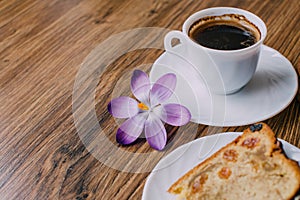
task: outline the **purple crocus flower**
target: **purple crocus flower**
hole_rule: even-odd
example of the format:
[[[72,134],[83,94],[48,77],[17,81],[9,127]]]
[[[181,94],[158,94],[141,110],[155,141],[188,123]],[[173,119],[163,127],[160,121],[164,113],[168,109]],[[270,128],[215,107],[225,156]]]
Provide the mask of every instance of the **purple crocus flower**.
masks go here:
[[[143,131],[147,140],[151,147],[157,150],[161,150],[165,147],[167,140],[167,134],[163,122],[175,126],[182,126],[189,122],[191,118],[191,114],[187,108],[179,104],[172,103],[164,104],[172,95],[176,85],[176,78],[175,74],[169,73],[164,75],[157,80],[151,88],[149,77],[142,71],[136,69],[133,73],[131,81],[131,90],[138,101],[132,98],[123,96],[113,99],[108,105],[108,110],[113,117],[120,118],[129,118],[121,125],[117,131],[116,138],[117,142],[124,145],[132,143],[140,136]]]

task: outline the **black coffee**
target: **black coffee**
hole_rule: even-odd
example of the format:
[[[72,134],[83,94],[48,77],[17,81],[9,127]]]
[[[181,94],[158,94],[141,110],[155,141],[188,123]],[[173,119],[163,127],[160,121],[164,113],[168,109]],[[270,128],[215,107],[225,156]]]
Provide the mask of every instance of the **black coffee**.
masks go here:
[[[247,27],[245,27],[238,23],[233,21],[211,21],[207,20],[206,22],[201,24],[196,24],[200,22],[197,22],[192,26],[189,32],[189,36],[195,41],[199,44],[206,47],[214,49],[223,50],[235,50],[245,48],[250,46],[256,43],[259,39],[258,33],[254,31]]]

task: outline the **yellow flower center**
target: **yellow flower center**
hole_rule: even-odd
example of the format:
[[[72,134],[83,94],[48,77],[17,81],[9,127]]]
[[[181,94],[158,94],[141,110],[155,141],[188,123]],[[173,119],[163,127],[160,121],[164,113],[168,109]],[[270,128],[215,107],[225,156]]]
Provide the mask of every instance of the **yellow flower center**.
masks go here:
[[[138,108],[142,110],[146,110],[144,111],[149,110],[148,106],[141,102],[141,103],[138,104]]]

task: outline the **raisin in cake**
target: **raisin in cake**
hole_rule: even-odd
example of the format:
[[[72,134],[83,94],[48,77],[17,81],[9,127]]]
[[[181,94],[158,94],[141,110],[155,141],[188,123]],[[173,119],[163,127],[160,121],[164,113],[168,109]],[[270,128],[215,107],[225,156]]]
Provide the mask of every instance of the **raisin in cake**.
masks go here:
[[[182,199],[193,200],[198,200],[202,199],[209,200],[224,199],[229,200],[234,199],[260,199],[264,200],[269,199],[283,200],[290,199],[296,194],[300,187],[300,169],[297,163],[287,158],[283,152],[271,129],[266,124],[260,123],[251,126],[240,136],[232,142],[221,149],[206,160],[198,165],[188,172],[170,187],[168,192],[179,195]]]

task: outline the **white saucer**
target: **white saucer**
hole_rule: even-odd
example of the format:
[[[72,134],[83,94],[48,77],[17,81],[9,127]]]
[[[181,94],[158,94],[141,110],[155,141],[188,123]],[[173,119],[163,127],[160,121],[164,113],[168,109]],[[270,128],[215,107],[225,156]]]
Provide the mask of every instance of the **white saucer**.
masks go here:
[[[189,63],[182,58],[174,54],[167,52],[163,53],[154,63],[150,73],[151,82],[157,80],[161,75],[172,72],[176,74],[177,78],[177,85],[175,90],[175,94],[168,102],[177,102],[183,104],[191,111],[192,117],[191,121],[201,124],[216,126],[237,126],[246,125],[265,120],[277,114],[287,107],[296,95],[298,84],[297,75],[295,70],[291,63],[282,55],[278,51],[263,45],[260,59],[256,73],[249,83],[242,90],[230,95],[220,95],[212,94],[203,80],[199,79],[196,71]]]
[[[231,132],[227,133],[221,133],[213,135],[200,138],[189,143],[183,145],[173,151],[161,160],[152,171],[148,177],[145,185],[143,191],[142,200],[152,200],[157,199],[170,200],[174,200],[177,198],[175,196],[168,193],[167,191],[170,186],[179,178],[195,166],[210,156],[222,147],[235,139],[238,135],[243,134],[240,132]],[[283,148],[287,156],[292,159],[297,160],[300,165],[300,149],[294,146],[283,140],[279,139],[282,143]]]

